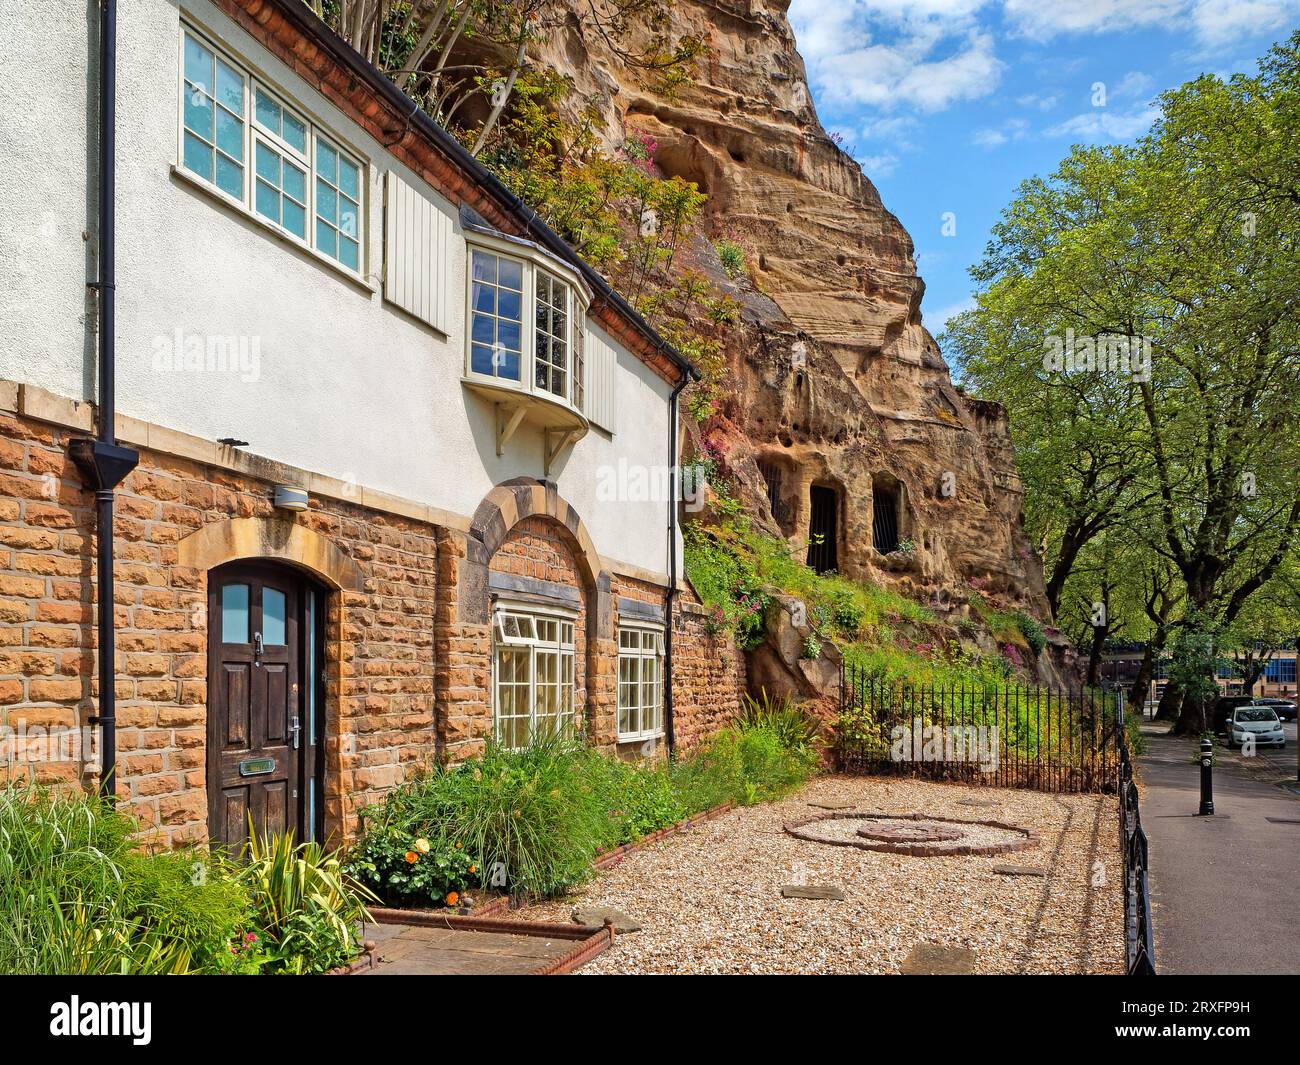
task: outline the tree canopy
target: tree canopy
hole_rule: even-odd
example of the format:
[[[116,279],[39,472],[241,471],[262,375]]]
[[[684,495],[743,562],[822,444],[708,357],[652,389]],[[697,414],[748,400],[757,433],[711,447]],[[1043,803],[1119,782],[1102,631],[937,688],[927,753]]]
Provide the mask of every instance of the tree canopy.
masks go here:
[[[970,386],[1007,404],[1026,488],[1028,526],[1043,548],[1053,609],[1074,600],[1091,607],[1109,600],[1105,624],[1115,628],[1114,605],[1125,610],[1130,636],[1167,636],[1147,607],[1152,598],[1181,598],[1174,626],[1222,636],[1294,556],[1300,524],[1300,281],[1300,38],[1300,32],[1267,55],[1254,75],[1204,76],[1162,95],[1154,128],[1130,147],[1076,147],[1053,174],[1025,181],[995,228],[983,259],[971,272],[981,287],[976,307],[951,322],[945,341]],[[1183,680],[1181,729],[1203,728],[1201,688]],[[1199,640],[1179,635],[1180,645],[1196,646],[1202,662]]]

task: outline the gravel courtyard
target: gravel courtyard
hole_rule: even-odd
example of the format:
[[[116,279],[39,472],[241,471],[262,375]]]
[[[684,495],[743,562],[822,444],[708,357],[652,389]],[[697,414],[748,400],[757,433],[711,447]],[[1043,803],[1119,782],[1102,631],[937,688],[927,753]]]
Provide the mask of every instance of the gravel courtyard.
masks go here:
[[[1120,973],[1123,968],[1123,864],[1117,836],[1117,806],[1113,796],[1058,795],[885,778],[822,777],[785,801],[736,810],[636,851],[570,898],[530,908],[526,917],[567,921],[576,902],[616,907],[643,925],[641,931],[619,936],[613,948],[580,970],[584,973],[895,973],[918,943],[966,948],[975,973]],[[1011,854],[919,857],[799,840],[782,831],[785,823],[824,813],[809,802],[850,803],[856,811],[913,812],[956,819],[1005,821],[1036,831],[1040,845]],[[783,899],[780,887],[794,883],[838,886],[845,900]],[[1043,869],[1047,876],[1007,876],[993,871],[1003,863]],[[965,799],[994,805],[963,805]]]

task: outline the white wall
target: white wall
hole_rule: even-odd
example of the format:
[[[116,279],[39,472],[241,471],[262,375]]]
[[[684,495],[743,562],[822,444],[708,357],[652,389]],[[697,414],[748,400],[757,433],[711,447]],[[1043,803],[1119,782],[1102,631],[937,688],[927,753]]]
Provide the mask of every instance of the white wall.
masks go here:
[[[206,0],[120,0],[118,47],[117,387],[120,412],[207,438],[233,437],[249,441],[251,452],[468,516],[492,485],[516,476],[544,476],[541,432],[523,425],[497,457],[492,406],[462,386],[465,261],[460,239],[449,283],[454,286],[451,341],[381,300],[383,173],[394,166],[409,183],[419,180]],[[0,0],[0,36],[8,51],[0,70],[0,96],[8,101],[0,121],[0,218],[0,306],[0,375],[78,398],[94,398],[94,334],[86,323],[86,280],[95,274],[82,231],[94,229],[96,101],[93,24],[98,9],[58,0]],[[368,163],[366,266],[371,288],[347,278],[176,176],[180,11]],[[612,436],[594,428],[552,467],[561,494],[578,509],[602,555],[658,572],[666,571],[666,506],[661,499],[613,502],[598,498],[600,471],[620,461],[662,467],[667,457],[669,387],[631,354],[619,347],[618,431]],[[240,336],[260,357],[255,381],[240,372],[159,372],[153,353],[179,329],[188,336]]]

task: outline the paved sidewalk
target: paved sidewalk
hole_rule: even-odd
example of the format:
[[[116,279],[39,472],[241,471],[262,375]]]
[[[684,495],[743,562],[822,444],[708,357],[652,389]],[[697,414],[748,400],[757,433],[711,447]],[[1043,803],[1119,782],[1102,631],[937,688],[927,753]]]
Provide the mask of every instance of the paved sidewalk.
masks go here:
[[[1143,727],[1148,749],[1138,762],[1142,822],[1149,839],[1156,967],[1160,974],[1300,974],[1300,794],[1275,784],[1278,775],[1257,765],[1248,768],[1242,758],[1218,745],[1214,781],[1215,816],[1199,818],[1199,767],[1191,762],[1199,743],[1189,738],[1169,736],[1149,723]]]

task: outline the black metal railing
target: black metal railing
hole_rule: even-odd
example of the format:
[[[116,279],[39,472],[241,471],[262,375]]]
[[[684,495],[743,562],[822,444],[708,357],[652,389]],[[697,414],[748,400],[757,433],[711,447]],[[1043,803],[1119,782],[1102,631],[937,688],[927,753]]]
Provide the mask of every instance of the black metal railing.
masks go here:
[[[847,665],[841,672],[841,713],[835,728],[834,753],[838,770],[850,773],[895,774],[1060,792],[1118,792],[1120,781],[1120,697],[1112,693],[1069,691],[1022,685],[914,685],[887,680]]]
[[[1119,708],[1119,727],[1117,733],[1119,749],[1119,825],[1125,861],[1124,900],[1125,904],[1126,966],[1129,975],[1155,975],[1152,922],[1150,904],[1148,866],[1148,841],[1141,824],[1138,793],[1129,751],[1121,701]]]

